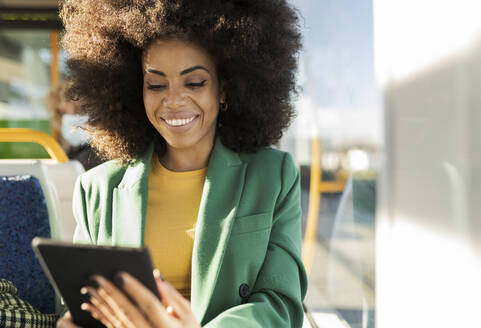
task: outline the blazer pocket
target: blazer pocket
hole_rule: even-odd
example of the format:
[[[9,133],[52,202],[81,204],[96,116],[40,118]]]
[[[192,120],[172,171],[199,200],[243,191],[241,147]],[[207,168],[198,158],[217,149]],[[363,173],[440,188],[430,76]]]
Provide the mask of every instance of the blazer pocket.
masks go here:
[[[250,215],[248,216],[236,217],[232,229],[231,236],[253,232],[265,230],[271,227],[272,218],[272,214],[270,213],[265,213]]]

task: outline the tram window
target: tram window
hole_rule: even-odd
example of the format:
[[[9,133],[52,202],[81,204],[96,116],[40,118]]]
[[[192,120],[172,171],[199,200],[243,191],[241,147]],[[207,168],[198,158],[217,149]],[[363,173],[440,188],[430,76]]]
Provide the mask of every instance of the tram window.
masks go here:
[[[382,139],[382,120],[374,74],[373,13],[371,0],[354,1],[346,0],[298,0],[292,2],[300,10],[304,49],[300,56],[298,81],[301,91],[296,101],[297,118],[281,142],[281,148],[291,152],[299,165],[301,173],[301,195],[304,229],[303,259],[309,271],[309,286],[305,302],[319,327],[334,327],[369,328],[374,327],[375,305],[375,211],[376,187]],[[314,188],[312,176],[316,174],[315,161],[320,161],[320,176]],[[315,205],[318,201],[319,207],[316,212]]]
[[[0,127],[21,128],[30,128],[50,133],[50,126],[49,117],[45,105],[45,98],[50,88],[52,79],[51,72],[52,54],[51,43],[52,31],[44,29],[0,29]],[[39,145],[23,143],[0,143],[0,158],[49,158],[48,154]]]

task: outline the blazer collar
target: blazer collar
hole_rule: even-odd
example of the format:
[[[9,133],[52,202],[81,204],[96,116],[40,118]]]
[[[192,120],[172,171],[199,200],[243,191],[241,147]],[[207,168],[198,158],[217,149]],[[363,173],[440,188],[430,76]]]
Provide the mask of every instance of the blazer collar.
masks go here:
[[[130,189],[140,187],[139,185],[148,185],[148,177],[150,169],[151,160],[154,152],[154,143],[151,143],[141,158],[136,160],[128,166],[120,183],[117,188],[124,189]]]
[[[124,175],[118,187],[120,189],[124,189],[141,188],[142,185],[148,186],[148,177],[150,170],[150,166],[154,150],[154,143],[151,143],[141,158],[135,161],[128,166]],[[208,166],[209,170],[213,167],[230,167],[242,164],[238,154],[232,151],[223,145],[219,137],[216,137],[215,143],[210,157]]]
[[[223,145],[219,137],[217,137],[210,158],[202,195],[196,227],[192,258],[191,303],[192,310],[201,324],[204,324],[203,320],[208,312],[230,235],[231,230],[243,189],[246,169],[246,164],[240,159],[238,154],[232,151]],[[154,147],[153,143],[147,150],[142,158],[128,166],[121,182],[114,191],[113,200],[112,232],[114,245],[138,247],[143,245],[144,231],[148,197],[148,178]]]

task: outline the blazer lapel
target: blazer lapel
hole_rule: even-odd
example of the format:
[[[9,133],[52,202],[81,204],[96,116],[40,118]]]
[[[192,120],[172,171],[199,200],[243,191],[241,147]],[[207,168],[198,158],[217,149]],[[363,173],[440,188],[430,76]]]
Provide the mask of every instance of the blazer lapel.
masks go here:
[[[154,146],[155,145],[151,144],[142,158],[134,163],[129,165],[120,184],[113,190],[112,235],[112,241],[113,245],[129,247],[138,247],[142,246],[144,242],[143,237],[144,237],[145,221],[148,197],[148,178]]]
[[[191,309],[201,323],[207,311],[212,298],[218,276],[230,235],[231,230],[244,185],[246,166],[240,159],[238,155],[223,146],[219,138],[217,138],[209,163],[200,206],[193,249],[191,292]]]

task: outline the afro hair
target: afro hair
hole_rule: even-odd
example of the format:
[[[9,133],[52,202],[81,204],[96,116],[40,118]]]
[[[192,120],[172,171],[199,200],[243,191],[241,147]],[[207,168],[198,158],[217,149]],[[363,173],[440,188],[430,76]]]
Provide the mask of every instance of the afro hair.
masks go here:
[[[295,77],[301,41],[298,23],[298,12],[284,0],[67,0],[63,0],[60,14],[66,30],[61,42],[69,57],[68,63],[70,84],[69,97],[81,101],[83,109],[89,117],[89,128],[92,135],[92,144],[104,158],[119,160],[125,163],[139,158],[154,140],[162,147],[166,142],[150,123],[146,115],[142,97],[143,77],[141,66],[142,53],[154,39],[181,39],[201,45],[213,58],[225,93],[228,110],[219,114],[216,134],[220,136],[224,145],[236,152],[254,152],[261,147],[269,146],[278,142],[294,115],[294,109],[290,98],[296,91]]]

